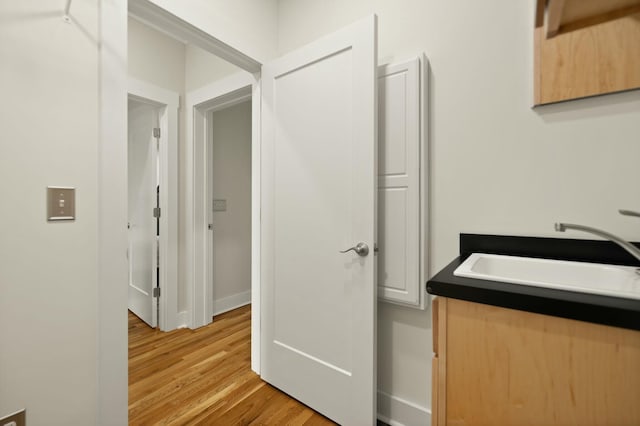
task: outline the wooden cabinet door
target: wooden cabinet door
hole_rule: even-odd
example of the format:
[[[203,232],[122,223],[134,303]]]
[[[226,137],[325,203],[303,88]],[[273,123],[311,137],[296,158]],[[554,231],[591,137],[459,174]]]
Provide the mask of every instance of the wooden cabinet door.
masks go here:
[[[636,331],[445,298],[439,304],[437,351],[438,385],[434,392],[437,402],[437,424],[474,425],[640,425],[640,332]]]

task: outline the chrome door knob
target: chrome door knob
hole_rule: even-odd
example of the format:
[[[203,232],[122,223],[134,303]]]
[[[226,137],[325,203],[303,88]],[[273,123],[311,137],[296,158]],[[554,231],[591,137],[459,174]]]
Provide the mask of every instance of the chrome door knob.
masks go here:
[[[369,253],[369,249],[368,245],[362,242],[360,242],[355,246],[343,251],[340,251],[340,253],[346,253],[350,251],[353,251],[360,256],[363,257],[367,256]]]

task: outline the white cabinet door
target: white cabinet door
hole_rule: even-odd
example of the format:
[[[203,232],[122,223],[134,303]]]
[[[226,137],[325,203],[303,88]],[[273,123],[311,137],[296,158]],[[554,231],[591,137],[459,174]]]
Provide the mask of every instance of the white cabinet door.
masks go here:
[[[426,156],[421,141],[421,93],[420,62],[417,58],[403,63],[380,66],[378,75],[379,105],[379,121],[378,236],[379,254],[377,275],[380,299],[420,308],[424,306],[424,288],[421,270],[426,262],[423,241],[424,226],[421,222],[421,202],[426,195],[421,177],[421,164]]]
[[[157,169],[158,153],[156,140],[153,136],[153,129],[158,126],[158,111],[156,107],[145,103],[129,100],[128,107],[128,202],[129,224],[129,277],[128,308],[151,327],[157,327],[157,304],[152,291],[157,285],[157,221],[153,213],[157,198]]]
[[[376,222],[376,18],[372,16],[291,53],[263,67],[262,142],[262,315],[261,374],[263,379],[342,425],[370,425],[375,423],[376,366],[375,361],[376,295],[374,250]],[[362,256],[353,251],[341,252],[360,243],[367,244],[369,255]]]

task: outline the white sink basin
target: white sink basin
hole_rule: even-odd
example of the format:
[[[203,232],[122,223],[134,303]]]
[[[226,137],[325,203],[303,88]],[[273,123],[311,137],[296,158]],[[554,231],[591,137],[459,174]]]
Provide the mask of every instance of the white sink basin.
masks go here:
[[[543,259],[475,253],[470,256],[454,271],[454,275],[464,277],[565,290],[586,293],[590,293],[627,298],[640,299],[640,276],[636,272],[636,267]]]

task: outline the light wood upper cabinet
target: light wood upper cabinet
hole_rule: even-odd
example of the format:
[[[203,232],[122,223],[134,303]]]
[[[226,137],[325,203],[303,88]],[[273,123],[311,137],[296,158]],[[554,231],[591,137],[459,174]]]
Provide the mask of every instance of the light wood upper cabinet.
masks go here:
[[[546,35],[548,39],[562,33],[566,33],[635,14],[640,12],[640,0],[547,0],[546,23]]]
[[[534,36],[535,41],[534,52],[534,104],[538,105],[633,89],[640,88],[640,0],[538,0]]]
[[[636,331],[446,298],[438,297],[434,301],[434,358],[432,416],[434,425],[640,425],[640,332]]]

